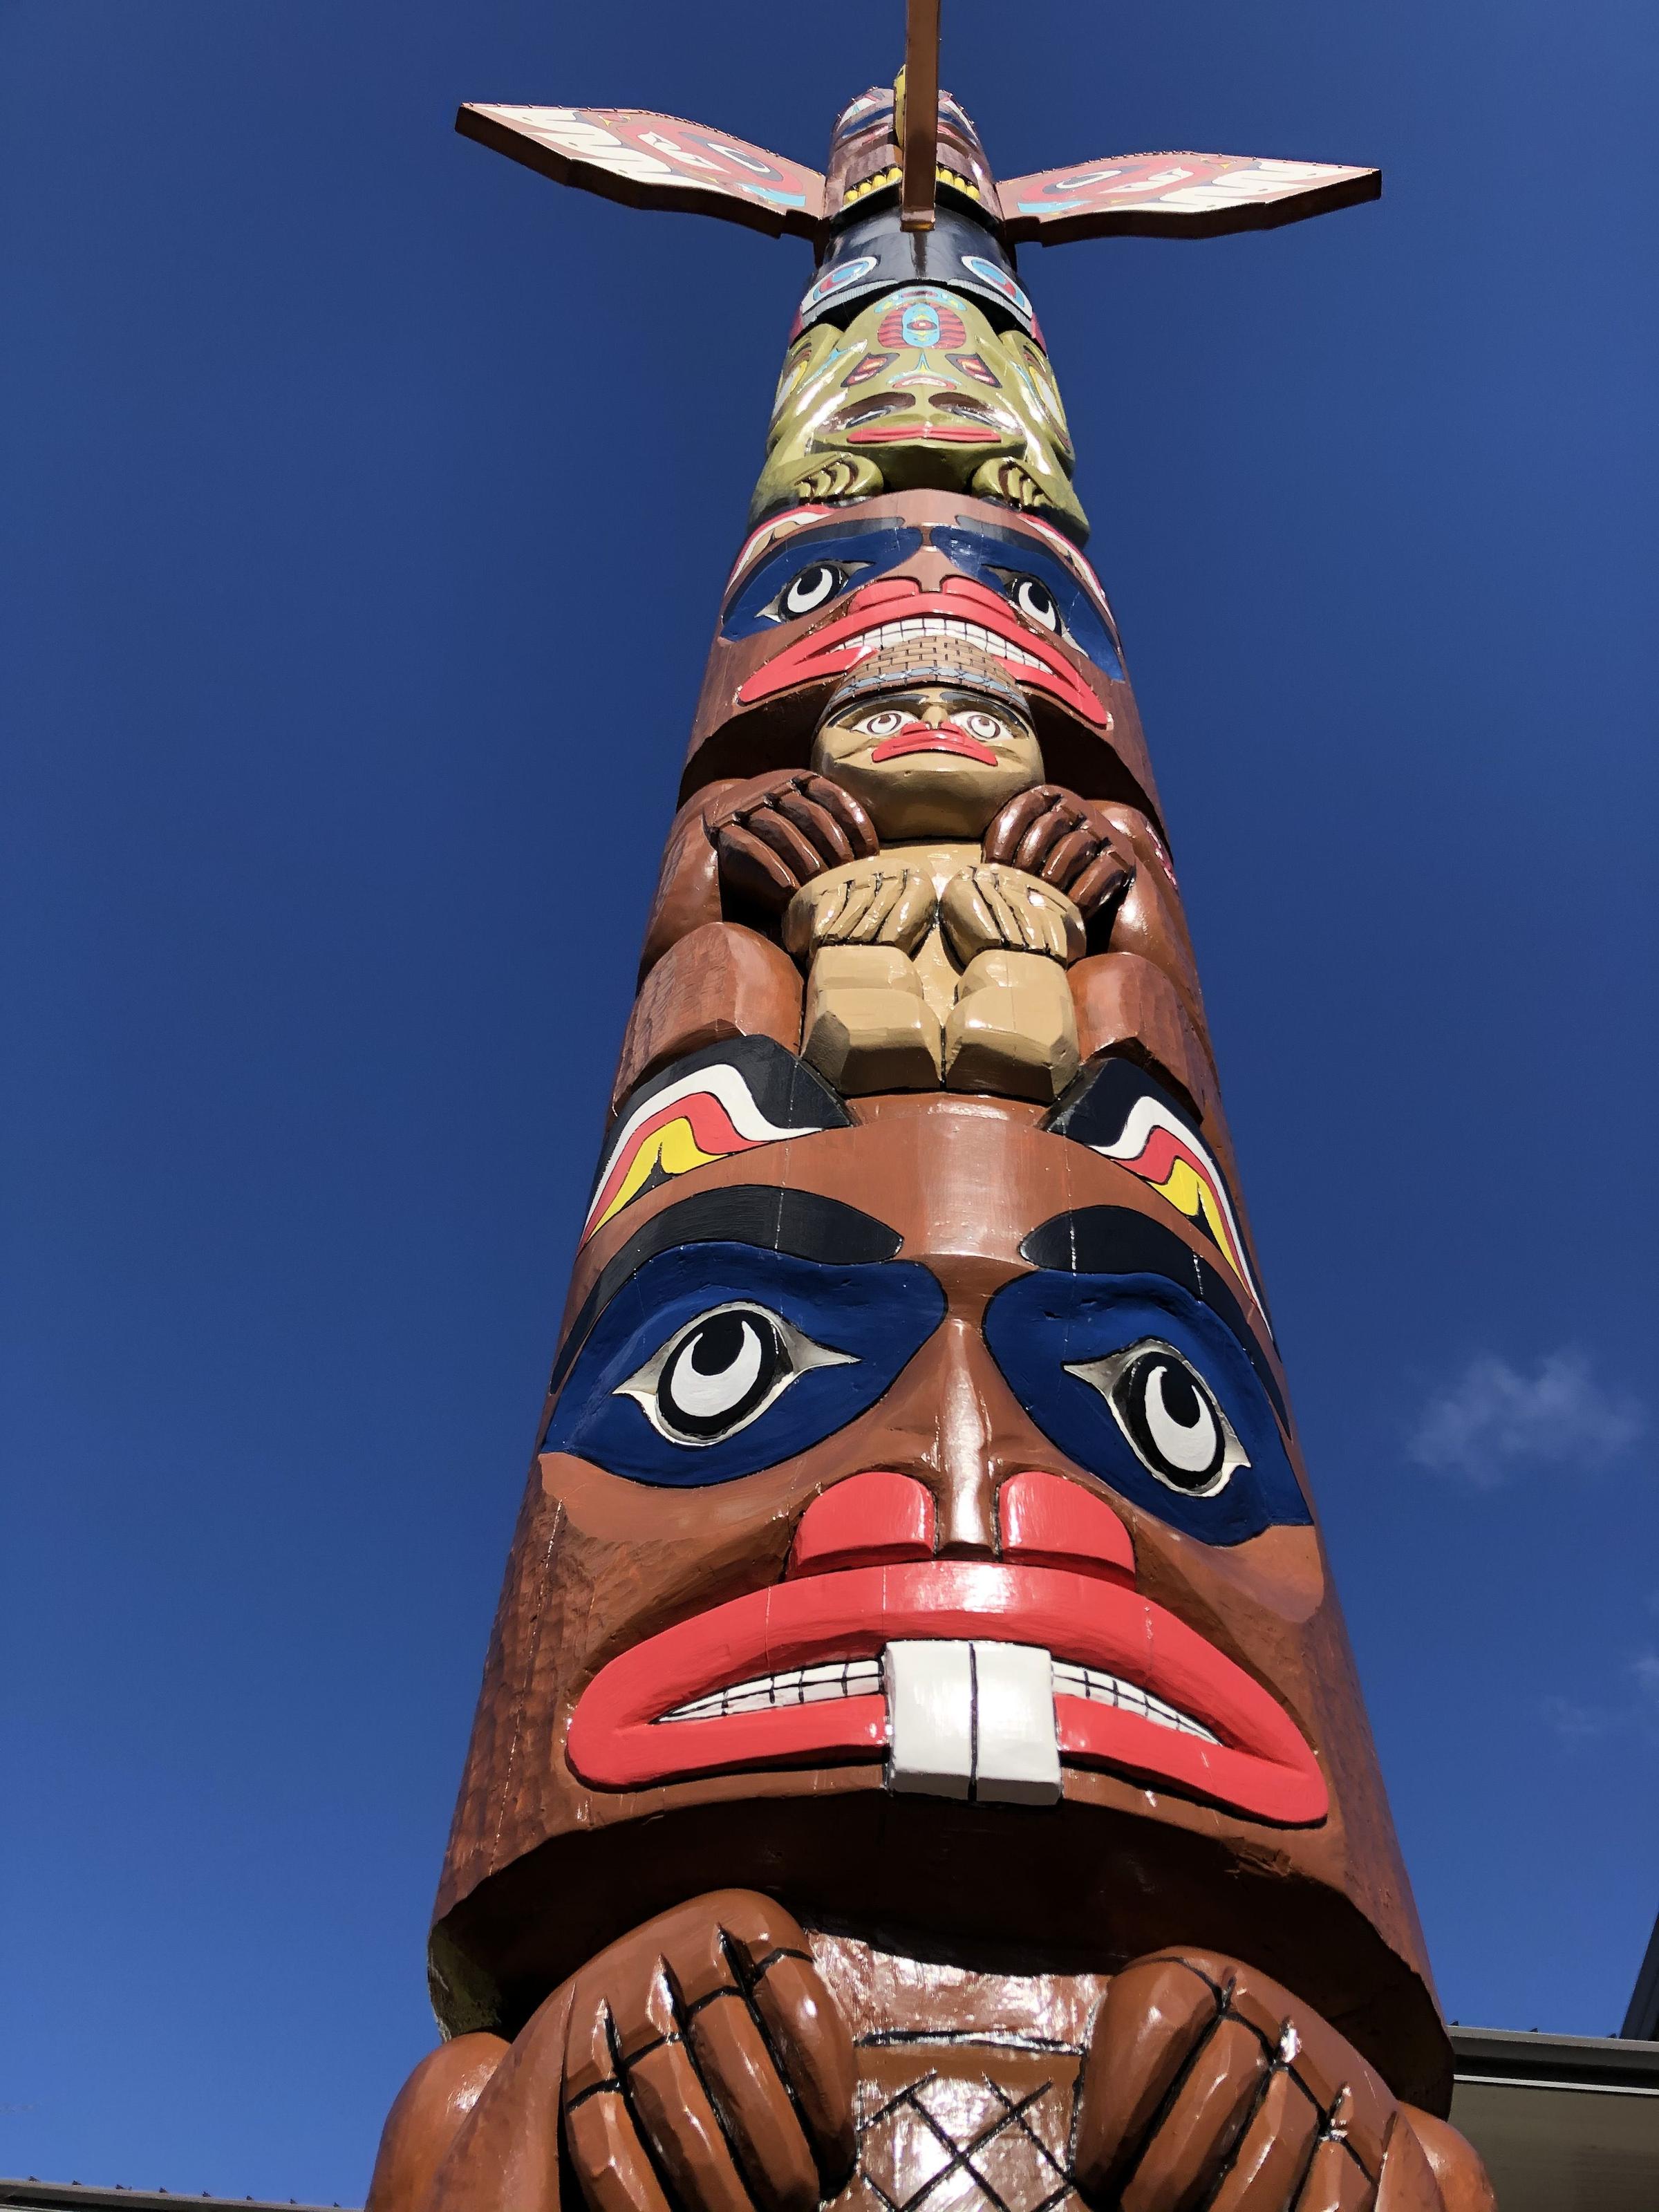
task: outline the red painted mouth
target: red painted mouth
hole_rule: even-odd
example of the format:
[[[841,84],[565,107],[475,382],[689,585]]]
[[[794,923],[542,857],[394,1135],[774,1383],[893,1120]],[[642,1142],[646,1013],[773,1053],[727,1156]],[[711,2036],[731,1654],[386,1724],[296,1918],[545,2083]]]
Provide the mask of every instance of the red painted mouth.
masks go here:
[[[844,432],[844,442],[862,444],[899,443],[1001,444],[1006,434],[999,427],[963,424],[923,423],[873,423]]]
[[[878,741],[869,757],[875,764],[913,753],[952,753],[993,767],[999,764],[999,755],[991,748],[947,724],[935,727],[918,725]]]
[[[939,635],[978,646],[1025,689],[1048,694],[1097,729],[1110,726],[1107,710],[1049,633],[1027,628],[1000,594],[965,576],[947,576],[939,591],[924,591],[916,579],[890,575],[856,590],[835,615],[781,649],[742,683],[737,696],[739,706],[751,707],[806,682],[836,679],[881,646]]]
[[[1046,1649],[1054,1662],[1056,1737],[1063,1763],[1107,1769],[1222,1805],[1274,1825],[1306,1825],[1326,1816],[1328,1792],[1312,1750],[1270,1692],[1194,1631],[1131,1588],[1095,1575],[993,1561],[937,1560],[806,1576],[741,1596],[665,1630],[611,1660],[582,1692],[568,1727],[568,1759],[579,1777],[600,1789],[631,1790],[700,1774],[878,1761],[886,1756],[889,1715],[877,1663],[889,1643],[988,1639]],[[791,1670],[819,1669],[812,1699],[775,1684]],[[1109,1680],[1129,1693],[1127,1706],[1073,1690]],[[721,1710],[719,1692],[742,1684],[744,1710]]]

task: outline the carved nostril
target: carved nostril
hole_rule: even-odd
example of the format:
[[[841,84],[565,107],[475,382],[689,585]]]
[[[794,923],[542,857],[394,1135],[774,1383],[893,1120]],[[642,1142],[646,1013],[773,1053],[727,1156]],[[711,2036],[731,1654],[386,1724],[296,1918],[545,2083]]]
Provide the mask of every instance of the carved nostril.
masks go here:
[[[935,1511],[932,1493],[923,1483],[893,1471],[868,1471],[842,1480],[812,1501],[798,1524],[785,1577],[803,1576],[844,1568],[932,1559],[934,1548]]]
[[[997,1498],[1003,1558],[1024,1565],[1052,1566],[1098,1575],[1134,1577],[1134,1551],[1127,1525],[1107,1503],[1075,1483],[1053,1474],[1032,1471],[1013,1475],[1002,1484]]]

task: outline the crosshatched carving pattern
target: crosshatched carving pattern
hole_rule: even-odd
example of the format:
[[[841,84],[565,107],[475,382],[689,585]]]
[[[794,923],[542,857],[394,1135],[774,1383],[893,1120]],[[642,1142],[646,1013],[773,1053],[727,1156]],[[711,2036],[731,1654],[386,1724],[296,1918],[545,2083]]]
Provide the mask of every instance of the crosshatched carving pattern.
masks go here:
[[[834,2212],[1073,2212],[1069,2142],[1079,2052],[1069,2047],[1026,2051],[984,2042],[944,2043],[929,2040],[901,2044],[865,2044],[859,2051],[858,2167]]]

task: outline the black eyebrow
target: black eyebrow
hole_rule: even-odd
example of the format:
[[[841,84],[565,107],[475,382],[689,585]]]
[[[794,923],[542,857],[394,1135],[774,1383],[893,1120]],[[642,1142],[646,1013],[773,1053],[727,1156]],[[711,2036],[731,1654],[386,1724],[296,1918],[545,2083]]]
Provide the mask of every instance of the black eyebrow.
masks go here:
[[[582,1344],[606,1306],[647,1261],[665,1251],[695,1243],[732,1242],[837,1267],[893,1260],[902,1244],[902,1236],[870,1214],[813,1192],[771,1185],[728,1187],[696,1193],[655,1215],[640,1228],[605,1266],[570,1327],[555,1363],[550,1389],[556,1393]]]
[[[1283,1392],[1237,1299],[1218,1270],[1170,1230],[1128,1207],[1092,1206],[1057,1215],[1030,1233],[1020,1245],[1021,1255],[1035,1267],[1073,1274],[1158,1274],[1182,1287],[1214,1313],[1238,1341],[1269,1395],[1284,1426],[1291,1423]]]

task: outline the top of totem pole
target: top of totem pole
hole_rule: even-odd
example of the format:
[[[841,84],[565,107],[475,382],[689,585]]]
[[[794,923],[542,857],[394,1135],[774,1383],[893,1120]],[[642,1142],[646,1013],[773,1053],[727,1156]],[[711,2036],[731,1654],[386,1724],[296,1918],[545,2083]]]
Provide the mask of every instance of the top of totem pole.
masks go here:
[[[835,126],[827,173],[699,124],[644,110],[467,102],[458,111],[457,131],[554,179],[632,206],[708,214],[774,234],[805,235],[823,258],[835,228],[853,213],[896,207],[903,233],[925,233],[935,227],[937,205],[966,206],[1008,246],[1123,234],[1191,238],[1280,226],[1379,197],[1382,179],[1375,167],[1179,150],[1109,155],[994,183],[971,121],[939,81],[939,0],[907,0],[906,58],[893,88],[874,88],[848,104]]]

